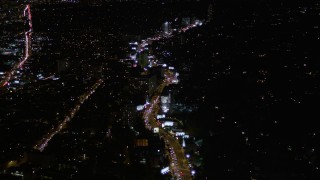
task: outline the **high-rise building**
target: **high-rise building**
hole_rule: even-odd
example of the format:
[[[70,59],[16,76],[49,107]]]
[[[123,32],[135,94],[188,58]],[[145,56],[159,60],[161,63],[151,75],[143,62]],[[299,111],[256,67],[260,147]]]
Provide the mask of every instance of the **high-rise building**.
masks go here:
[[[182,26],[184,26],[185,27],[190,25],[190,17],[185,17],[183,18],[182,19]]]
[[[65,59],[58,59],[57,62],[57,70],[59,75],[63,72],[67,70],[68,66],[68,61]]]
[[[162,28],[163,32],[166,34],[168,34],[170,31],[170,23],[166,21],[166,22],[163,23]]]
[[[207,21],[210,22],[212,21],[213,17],[213,12],[214,14],[213,9],[213,4],[211,4],[213,3],[209,4],[208,9],[208,14]]]

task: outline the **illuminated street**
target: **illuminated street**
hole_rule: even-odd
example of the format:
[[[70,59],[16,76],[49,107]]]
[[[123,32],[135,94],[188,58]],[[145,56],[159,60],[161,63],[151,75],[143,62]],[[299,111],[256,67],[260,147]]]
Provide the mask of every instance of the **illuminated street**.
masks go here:
[[[146,126],[150,131],[154,128],[158,127],[160,136],[161,136],[172,151],[170,153],[170,161],[171,159],[170,167],[173,174],[176,178],[177,179],[184,179],[188,180],[191,179],[191,173],[189,167],[188,162],[181,146],[179,142],[175,137],[158,125],[156,118],[157,115],[159,110],[159,98],[162,92],[164,87],[170,85],[172,82],[172,80],[178,78],[171,72],[166,70],[165,74],[165,78],[162,83],[158,86],[153,97],[152,98],[151,102],[147,107],[145,110],[144,115],[143,115]]]
[[[319,22],[320,6],[319,1],[284,1],[254,0],[236,1],[214,0],[45,0],[1,0],[0,9],[0,180],[61,180],[95,179],[128,180],[243,180],[316,180],[320,179],[320,129],[318,125],[320,100]]]
[[[39,150],[42,151],[45,149],[51,139],[58,133],[62,130],[67,127],[67,123],[73,119],[73,118],[77,113],[80,109],[82,104],[90,97],[103,82],[103,80],[99,79],[99,80],[89,88],[88,87],[89,90],[84,93],[80,96],[79,95],[78,100],[76,103],[75,107],[69,110],[68,114],[66,114],[65,118],[57,125],[50,130],[38,143],[34,145],[34,148]]]
[[[29,29],[25,32],[25,48],[24,57],[18,62],[14,65],[10,71],[6,72],[6,74],[3,80],[0,81],[0,88],[7,85],[14,77],[16,73],[16,71],[20,69],[29,58],[29,57],[31,54],[31,48],[32,30],[32,16],[30,6],[31,5],[27,4],[23,12],[23,16],[26,17],[29,25]]]

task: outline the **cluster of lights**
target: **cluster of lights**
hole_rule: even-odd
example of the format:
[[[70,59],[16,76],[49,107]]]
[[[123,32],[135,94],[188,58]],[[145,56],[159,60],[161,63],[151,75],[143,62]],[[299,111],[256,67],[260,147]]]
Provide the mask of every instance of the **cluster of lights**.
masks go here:
[[[25,7],[23,15],[25,18],[28,14],[29,28],[29,30],[25,32],[25,54],[21,61],[13,66],[13,67],[10,71],[6,73],[6,75],[2,81],[0,83],[0,87],[2,87],[8,85],[10,80],[14,77],[14,75],[18,69],[22,67],[23,65],[28,59],[30,55],[30,52],[29,52],[31,45],[32,24],[32,16],[30,6],[29,4]]]
[[[162,83],[158,87],[156,91],[156,95],[152,99],[151,103],[146,103],[143,107],[141,106],[137,107],[137,110],[144,110],[143,118],[146,128],[151,131],[152,129],[159,128],[157,123],[152,123],[152,120],[155,120],[155,117],[152,117],[157,114],[155,113],[157,105],[159,102],[159,98],[162,91],[165,86],[172,84],[178,84],[178,78],[179,74],[166,71],[165,78]],[[169,34],[163,33],[165,34],[158,34],[152,37],[142,41],[142,43],[134,42],[128,44],[133,46],[132,50],[135,50],[137,53],[133,55],[130,55],[130,59],[135,61],[137,63],[136,57],[138,53],[146,49],[147,43],[149,41],[159,40],[163,38],[169,38],[172,33],[170,32]],[[178,165],[178,161],[175,153],[172,147],[171,150],[170,157],[173,173],[177,179],[181,179],[182,173]],[[189,29],[197,26],[201,26],[203,22],[197,21],[195,23],[188,26],[179,30],[179,32],[184,32]],[[170,138],[167,132],[163,131],[163,129],[159,129],[162,131],[159,131],[160,135],[166,139]],[[167,64],[160,64],[155,62],[156,66],[161,66],[166,69]],[[161,173],[165,175],[168,171],[168,168],[164,168]],[[165,115],[162,116],[158,115],[156,119],[164,118]],[[190,175],[194,176],[196,171],[192,170]],[[163,111],[166,112],[170,109],[164,107]],[[170,66],[168,70],[174,70],[174,67]],[[153,56],[148,58],[149,60],[154,58]],[[151,62],[148,66],[152,66]],[[143,69],[147,70],[146,68]]]

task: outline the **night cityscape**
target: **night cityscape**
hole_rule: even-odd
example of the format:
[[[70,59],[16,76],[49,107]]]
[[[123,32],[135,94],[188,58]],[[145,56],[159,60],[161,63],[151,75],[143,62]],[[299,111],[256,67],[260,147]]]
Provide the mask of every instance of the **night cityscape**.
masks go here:
[[[271,1],[267,0],[106,0],[0,0],[0,180],[48,180],[80,179],[189,180],[194,179],[207,180],[320,180],[320,127],[317,123],[319,119],[320,95],[320,1],[288,0]]]

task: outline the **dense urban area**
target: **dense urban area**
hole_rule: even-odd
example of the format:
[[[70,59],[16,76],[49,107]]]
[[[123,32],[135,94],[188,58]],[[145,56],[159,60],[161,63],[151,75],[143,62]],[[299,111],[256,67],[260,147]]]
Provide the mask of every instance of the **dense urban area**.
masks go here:
[[[320,64],[318,51],[320,39],[319,21],[320,17],[320,1],[222,0],[19,0],[1,0],[0,7],[0,179],[8,180],[81,179],[175,179],[182,180],[197,179],[304,180],[320,180],[320,129],[317,125],[320,96]]]

